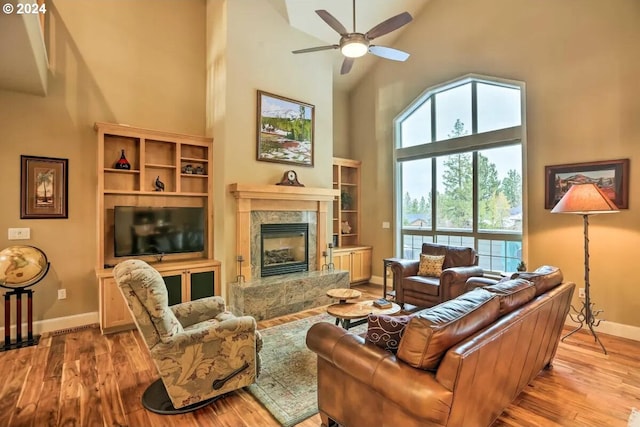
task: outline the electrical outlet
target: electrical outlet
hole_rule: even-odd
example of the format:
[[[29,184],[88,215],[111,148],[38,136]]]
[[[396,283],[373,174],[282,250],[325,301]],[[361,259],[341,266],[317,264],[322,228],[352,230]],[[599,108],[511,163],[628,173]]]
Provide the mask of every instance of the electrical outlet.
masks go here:
[[[60,300],[65,299],[67,298],[66,289],[59,289],[58,292],[58,299]]]
[[[585,289],[583,288],[579,288],[578,293],[579,298],[585,298]]]
[[[382,222],[382,228],[385,229],[389,229],[390,227],[390,223],[391,222],[386,221]]]
[[[26,240],[30,239],[30,228],[9,228],[8,231],[8,240]]]

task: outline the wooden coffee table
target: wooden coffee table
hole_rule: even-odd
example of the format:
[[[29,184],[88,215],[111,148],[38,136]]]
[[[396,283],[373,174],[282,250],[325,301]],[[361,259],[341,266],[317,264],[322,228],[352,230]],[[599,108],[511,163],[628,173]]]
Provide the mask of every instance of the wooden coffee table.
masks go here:
[[[336,288],[327,290],[326,295],[331,298],[336,299],[342,304],[347,302],[347,300],[355,299],[360,298],[361,292],[357,290],[353,289],[345,288]]]
[[[401,308],[398,304],[392,303],[392,308],[382,309],[373,306],[374,300],[366,300],[364,301],[350,302],[333,304],[327,307],[327,313],[335,317],[336,317],[336,325],[342,324],[342,328],[346,329],[366,323],[368,314],[394,314],[399,312]]]

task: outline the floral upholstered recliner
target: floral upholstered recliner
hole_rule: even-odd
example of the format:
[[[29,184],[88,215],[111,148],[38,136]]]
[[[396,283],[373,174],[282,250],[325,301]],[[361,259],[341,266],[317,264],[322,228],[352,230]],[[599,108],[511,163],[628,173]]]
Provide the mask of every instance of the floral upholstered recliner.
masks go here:
[[[114,276],[160,374],[160,379],[149,387],[142,399],[144,406],[151,411],[163,414],[167,413],[184,412],[204,406],[218,396],[254,383],[259,373],[259,352],[262,342],[253,317],[245,316],[237,317],[226,310],[224,301],[221,297],[215,296],[169,306],[166,286],[159,272],[142,260],[126,260],[114,267]]]

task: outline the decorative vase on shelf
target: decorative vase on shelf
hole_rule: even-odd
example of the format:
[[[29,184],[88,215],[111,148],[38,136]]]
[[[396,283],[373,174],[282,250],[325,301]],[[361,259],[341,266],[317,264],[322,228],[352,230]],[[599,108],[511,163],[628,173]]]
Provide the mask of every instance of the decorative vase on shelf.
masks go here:
[[[116,163],[114,167],[115,167],[115,169],[125,170],[129,170],[131,169],[131,165],[127,159],[126,158],[124,149],[122,149],[120,158]]]

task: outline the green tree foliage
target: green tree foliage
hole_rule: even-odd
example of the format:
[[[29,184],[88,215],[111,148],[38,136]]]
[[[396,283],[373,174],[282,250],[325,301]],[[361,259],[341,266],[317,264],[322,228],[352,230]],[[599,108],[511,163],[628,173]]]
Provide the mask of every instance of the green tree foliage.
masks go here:
[[[437,205],[438,209],[437,222],[438,226],[449,228],[467,228],[471,227],[473,202],[472,197],[472,188],[473,182],[471,154],[465,153],[463,154],[455,154],[447,157],[443,164],[444,168],[442,176],[442,179],[445,190],[443,194],[438,193],[438,201]]]
[[[508,221],[511,208],[521,205],[522,201],[521,193],[522,183],[521,177],[516,170],[509,170],[507,176],[501,181],[498,176],[497,166],[484,155],[478,152],[478,228],[483,229],[508,229],[516,226]],[[442,182],[444,189],[443,193],[437,192],[437,227],[442,228],[471,228],[473,219],[473,160],[472,153],[450,154],[442,163]],[[431,214],[431,193],[428,198],[422,197],[418,200],[406,192],[403,201],[403,214]],[[460,119],[457,119],[448,138],[462,137],[468,133]],[[403,225],[409,225],[406,217]]]
[[[445,190],[444,194],[438,194],[438,200],[437,225],[441,227],[466,228],[470,228],[472,219],[472,187],[473,183],[472,166],[472,158],[470,153],[449,155],[443,163],[444,169],[442,177]],[[448,134],[449,139],[462,136],[468,133],[464,128],[464,123],[458,118],[455,123],[452,133]]]
[[[422,214],[424,220],[428,221],[431,214],[431,205],[429,201],[431,197],[426,198],[422,195],[419,201],[417,198],[412,198],[408,192],[406,192],[403,199],[403,205],[402,209],[403,215],[412,214]],[[409,220],[405,217],[403,220],[403,225],[409,225]]]
[[[507,176],[503,179],[502,184],[502,189],[509,203],[513,207],[522,205],[522,180],[520,174],[515,170],[512,169],[508,171]]]

